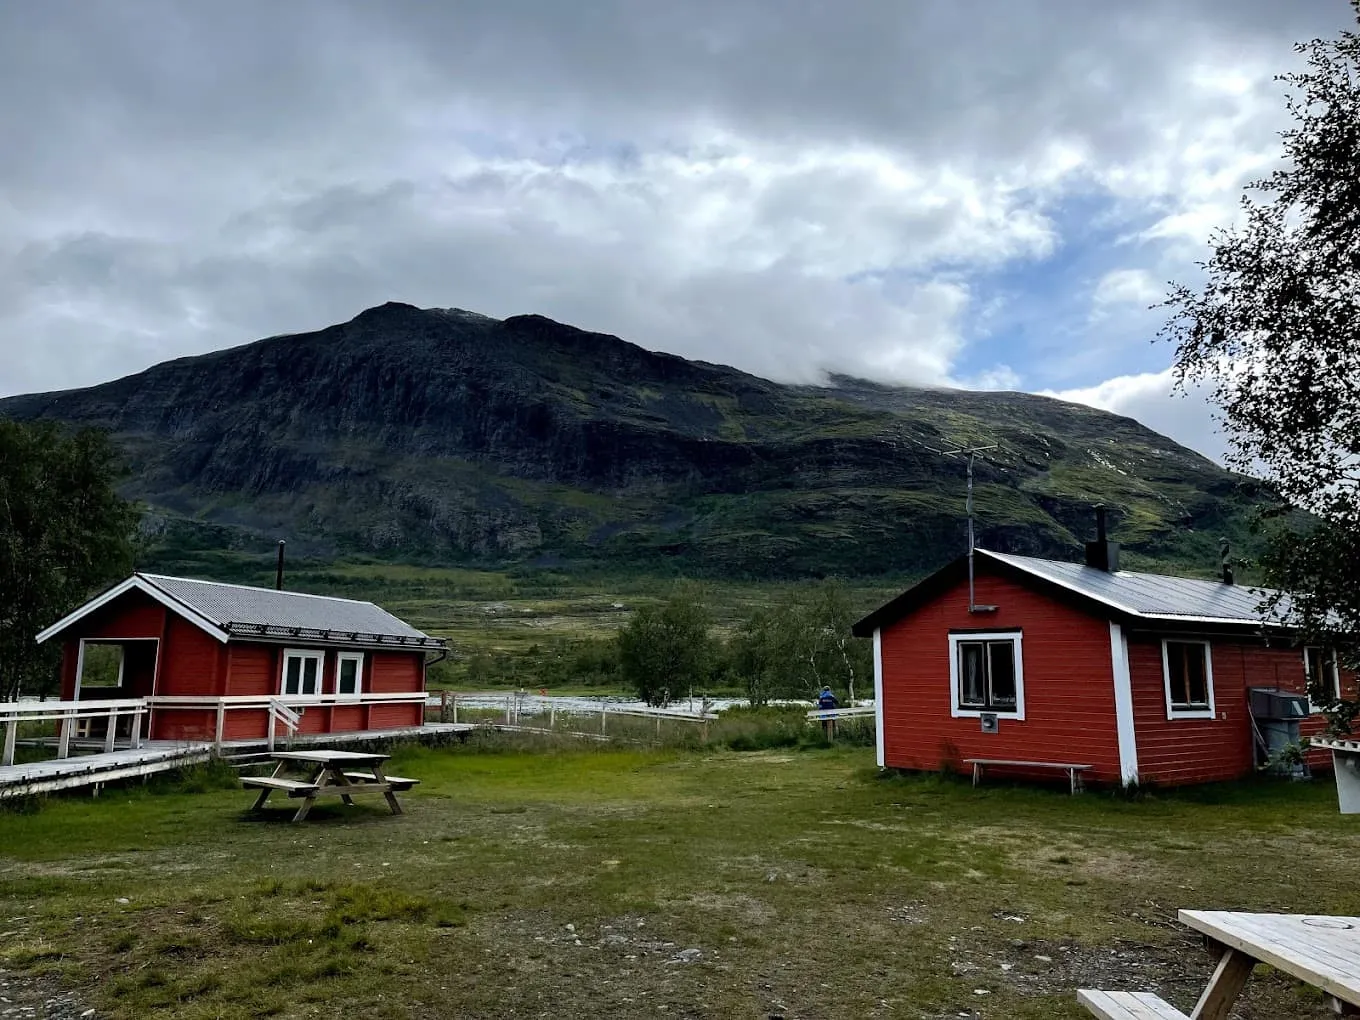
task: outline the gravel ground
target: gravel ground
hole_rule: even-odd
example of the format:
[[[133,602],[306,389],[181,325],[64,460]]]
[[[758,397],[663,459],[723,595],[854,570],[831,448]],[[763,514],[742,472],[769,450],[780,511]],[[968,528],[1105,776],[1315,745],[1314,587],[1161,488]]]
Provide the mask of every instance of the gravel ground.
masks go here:
[[[55,984],[44,980],[0,970],[0,1018],[7,1020],[91,1020],[96,1016],[95,1010],[84,1005],[73,992],[60,990]]]

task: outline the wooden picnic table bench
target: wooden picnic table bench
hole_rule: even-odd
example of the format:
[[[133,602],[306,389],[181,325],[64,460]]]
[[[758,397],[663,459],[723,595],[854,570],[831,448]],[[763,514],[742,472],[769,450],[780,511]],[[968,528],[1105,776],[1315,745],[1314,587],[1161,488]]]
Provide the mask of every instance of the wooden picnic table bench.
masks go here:
[[[1010,767],[1059,770],[1067,772],[1069,776],[1070,793],[1074,794],[1082,790],[1081,773],[1094,767],[1089,764],[1082,764],[975,758],[970,758],[963,761],[973,766],[972,785],[976,787],[980,783],[985,767]]]
[[[304,820],[316,799],[322,796],[339,796],[344,803],[353,805],[353,795],[383,794],[393,814],[401,814],[402,810],[395,793],[408,791],[420,781],[404,777],[389,777],[384,774],[383,763],[389,759],[388,755],[330,749],[315,749],[304,751],[270,752],[277,764],[274,773],[267,777],[242,777],[242,787],[260,789],[261,793],[250,810],[261,811],[273,792],[284,791],[291,798],[299,798],[303,801],[293,818],[294,823]],[[283,774],[290,769],[306,769],[310,774],[308,779],[290,778]]]
[[[1329,1001],[1332,1012],[1342,1015],[1360,1015],[1360,917],[1344,917],[1220,911],[1180,910],[1178,920],[1203,934],[1218,963],[1191,1014],[1183,1013],[1151,993],[1079,990],[1078,1001],[1101,1020],[1226,1020],[1257,963],[1263,963],[1321,990]]]

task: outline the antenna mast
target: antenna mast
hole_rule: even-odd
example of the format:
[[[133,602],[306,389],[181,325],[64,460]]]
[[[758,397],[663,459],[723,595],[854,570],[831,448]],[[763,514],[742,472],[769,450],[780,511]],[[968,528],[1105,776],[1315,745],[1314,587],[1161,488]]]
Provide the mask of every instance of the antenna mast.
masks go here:
[[[967,527],[967,548],[969,591],[969,613],[995,610],[995,606],[977,606],[975,595],[975,575],[974,560],[975,538],[974,503],[974,464],[977,454],[999,449],[998,443],[986,446],[960,447],[950,450],[934,450],[941,455],[952,457],[966,457],[967,490],[966,505]]]

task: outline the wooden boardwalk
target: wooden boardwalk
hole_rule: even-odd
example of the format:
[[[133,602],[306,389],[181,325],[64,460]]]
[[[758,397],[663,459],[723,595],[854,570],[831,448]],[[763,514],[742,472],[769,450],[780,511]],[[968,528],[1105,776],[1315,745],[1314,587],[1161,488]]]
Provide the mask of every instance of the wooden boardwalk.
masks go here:
[[[227,758],[265,751],[268,741],[261,739],[225,741],[218,747],[211,742],[145,741],[140,748],[129,748],[0,767],[0,798],[41,794],[100,785],[110,782],[146,776],[206,761],[215,756]],[[462,737],[478,727],[470,724],[428,723],[422,726],[396,729],[294,735],[289,743],[294,747],[323,745],[332,746],[366,741],[395,739],[412,740],[450,734]]]

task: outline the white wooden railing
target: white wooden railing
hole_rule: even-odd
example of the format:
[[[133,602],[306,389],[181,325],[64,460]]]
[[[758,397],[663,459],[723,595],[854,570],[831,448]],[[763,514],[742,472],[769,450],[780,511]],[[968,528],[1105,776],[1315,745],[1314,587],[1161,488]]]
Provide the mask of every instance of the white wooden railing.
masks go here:
[[[293,710],[277,699],[271,699],[268,706],[269,720],[267,737],[269,750],[273,751],[275,747],[275,737],[277,729],[280,724],[286,729],[290,743],[301,722],[301,712]],[[222,731],[225,713],[223,707],[218,705],[216,742],[220,744],[222,739]]]
[[[876,715],[876,708],[872,706],[865,706],[861,707],[851,707],[832,709],[812,709],[807,714],[807,720],[822,721],[871,716]]]
[[[132,718],[129,737],[132,747],[140,747],[142,740],[142,719],[147,710],[147,699],[112,699],[108,700],[0,702],[0,720],[5,728],[3,752],[0,756],[0,765],[13,765],[19,724],[33,722],[56,721],[58,730],[57,758],[67,758],[69,754],[71,736],[78,723],[99,719],[107,719],[107,727],[104,739],[104,751],[114,750],[119,718]]]
[[[295,733],[304,710],[315,707],[367,707],[376,705],[411,704],[424,706],[427,695],[423,692],[367,692],[357,695],[332,693],[319,695],[164,695],[145,699],[148,705],[158,711],[211,709],[215,712],[214,743],[219,744],[223,742],[228,712],[242,710],[265,710],[268,714],[268,738],[271,751],[278,727],[287,730],[290,737]]]

